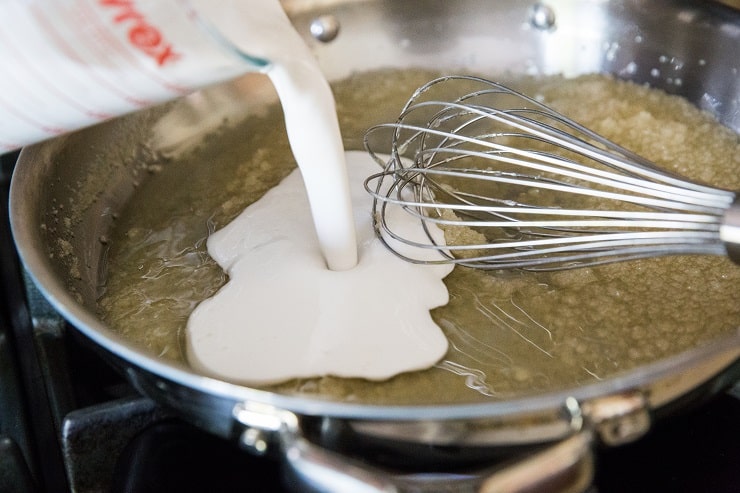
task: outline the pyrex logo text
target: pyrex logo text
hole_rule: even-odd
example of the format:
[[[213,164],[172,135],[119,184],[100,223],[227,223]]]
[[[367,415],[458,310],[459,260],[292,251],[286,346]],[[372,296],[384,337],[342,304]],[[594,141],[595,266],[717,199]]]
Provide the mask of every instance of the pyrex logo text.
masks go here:
[[[147,21],[146,17],[137,9],[134,0],[98,0],[101,6],[115,10],[114,23],[126,26],[128,30],[128,40],[130,44],[154,60],[160,66],[177,61],[180,56],[173,49],[172,45],[164,40],[160,30]]]

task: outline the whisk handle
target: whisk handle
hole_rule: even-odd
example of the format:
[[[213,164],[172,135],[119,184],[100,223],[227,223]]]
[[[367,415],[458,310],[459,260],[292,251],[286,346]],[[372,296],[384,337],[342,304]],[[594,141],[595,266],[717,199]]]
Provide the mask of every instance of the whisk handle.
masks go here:
[[[737,194],[732,205],[725,211],[720,229],[720,239],[724,242],[727,252],[728,257],[737,264],[740,264],[740,194]]]

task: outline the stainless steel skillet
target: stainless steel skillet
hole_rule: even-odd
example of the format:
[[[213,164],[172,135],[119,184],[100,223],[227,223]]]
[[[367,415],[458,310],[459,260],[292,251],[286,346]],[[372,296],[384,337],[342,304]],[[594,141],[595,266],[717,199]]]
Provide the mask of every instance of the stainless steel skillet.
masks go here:
[[[29,274],[54,307],[95,345],[142,392],[213,433],[236,440],[259,453],[267,450],[283,456],[292,469],[315,488],[340,490],[344,480],[361,481],[371,492],[385,487],[438,489],[450,483],[486,491],[520,491],[537,482],[554,491],[557,484],[576,490],[585,488],[593,469],[589,449],[596,442],[615,445],[639,438],[654,420],[685,403],[719,391],[739,377],[740,331],[697,348],[591,385],[489,403],[411,406],[377,406],[289,396],[235,385],[196,374],[187,366],[158,359],[106,327],[96,314],[96,299],[104,246],[100,240],[147,171],[138,163],[147,162],[145,143],[165,125],[168,144],[208,131],[204,115],[216,125],[222,117],[257,112],[265,92],[263,80],[249,76],[167,106],[133,115],[23,150],[13,180],[11,194],[11,218],[15,238]],[[712,3],[615,1],[487,2],[482,0],[440,1],[405,0],[305,1],[284,1],[299,30],[310,40],[329,78],[337,80],[357,71],[388,67],[568,75],[602,71],[679,93],[715,115],[726,125],[740,132],[739,12]],[[464,475],[402,477],[362,460],[379,454],[417,463],[422,470],[465,469]],[[482,463],[512,457],[547,445],[552,446],[512,469],[492,471]],[[325,42],[314,40],[308,29],[316,19]],[[338,21],[339,35],[333,39],[330,19]],[[58,220],[61,206],[69,221]]]

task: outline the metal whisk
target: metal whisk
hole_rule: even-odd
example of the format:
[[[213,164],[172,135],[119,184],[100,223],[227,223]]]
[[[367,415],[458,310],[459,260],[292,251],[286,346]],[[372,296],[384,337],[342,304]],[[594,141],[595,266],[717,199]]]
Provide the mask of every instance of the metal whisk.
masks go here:
[[[554,270],[671,254],[704,254],[727,255],[740,264],[740,201],[733,192],[697,184],[659,169],[655,164],[602,137],[531,98],[496,83],[475,77],[452,76],[436,79],[419,88],[408,101],[397,122],[372,127],[365,136],[365,147],[384,170],[366,179],[365,188],[374,196],[374,217],[376,233],[395,253],[409,261],[421,263],[455,263],[483,269],[523,268],[533,270]],[[412,241],[397,234],[387,219],[390,210],[398,207],[422,221],[429,242]],[[439,261],[423,259],[398,246],[438,250],[441,256]],[[440,227],[456,239],[448,244],[435,241],[430,230],[431,223]]]

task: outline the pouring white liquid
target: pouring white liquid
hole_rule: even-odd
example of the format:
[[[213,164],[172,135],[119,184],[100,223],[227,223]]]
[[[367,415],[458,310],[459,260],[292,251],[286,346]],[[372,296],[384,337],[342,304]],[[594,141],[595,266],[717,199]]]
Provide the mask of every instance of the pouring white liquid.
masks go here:
[[[272,61],[267,73],[275,86],[283,107],[290,144],[300,169],[242,213],[235,221],[208,239],[209,254],[227,271],[231,279],[216,295],[200,304],[188,321],[188,358],[192,365],[211,375],[252,384],[268,384],[288,379],[330,375],[383,380],[402,372],[426,368],[438,361],[446,352],[448,342],[428,311],[447,302],[448,294],[442,280],[453,268],[446,265],[432,267],[409,264],[395,257],[373,235],[370,198],[363,188],[363,180],[378,166],[367,156],[354,154],[349,181],[332,92],[308,49],[293,28],[277,0],[250,2],[249,15],[253,23],[228,25],[227,19],[218,19],[218,25],[236,46],[248,46],[251,53]],[[407,220],[402,227],[425,235],[416,222]],[[359,232],[360,258],[357,265],[356,232]]]
[[[278,0],[264,0],[248,2],[230,1],[214,9],[210,0],[190,0],[191,4],[200,11],[206,20],[219,27],[219,31],[234,47],[271,62],[265,72],[270,78],[282,103],[291,148],[303,175],[320,245],[328,267],[333,270],[351,269],[357,262],[357,248],[341,136],[336,116],[333,94],[312,54],[290,22]]]
[[[421,266],[403,261],[394,255],[375,237],[370,212],[371,197],[364,190],[362,181],[378,167],[364,152],[348,153],[348,165],[360,250],[359,264],[351,270],[336,272],[326,269],[310,220],[305,188],[297,170],[207,241],[209,253],[229,274],[230,280],[215,296],[201,303],[191,315],[188,325],[188,359],[193,366],[209,374],[230,380],[254,384],[267,384],[289,379],[330,375],[380,380],[402,372],[427,368],[443,357],[447,349],[447,339],[431,318],[429,310],[447,303],[449,294],[442,280],[453,268],[449,265]],[[398,216],[392,216],[393,228],[411,235],[426,235],[410,215],[397,210]],[[438,258],[438,252],[428,250],[430,258]]]

